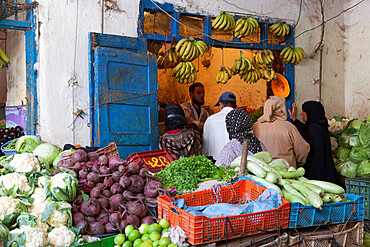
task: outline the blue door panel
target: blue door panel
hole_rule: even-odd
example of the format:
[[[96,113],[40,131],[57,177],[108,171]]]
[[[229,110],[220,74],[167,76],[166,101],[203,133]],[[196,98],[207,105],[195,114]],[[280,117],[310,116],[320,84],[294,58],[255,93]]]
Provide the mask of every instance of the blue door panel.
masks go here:
[[[141,53],[146,54],[147,52],[147,43],[145,38],[136,38],[123,36],[106,34],[96,33],[92,33],[93,36],[92,41],[94,43],[98,46],[102,46],[106,47],[122,49],[128,50],[137,53]]]
[[[158,148],[158,132],[157,91],[157,78],[156,60],[155,56],[135,52],[130,50],[104,47],[97,46],[94,50],[94,96],[97,106],[94,112],[94,119],[95,139],[98,146],[105,146],[112,142],[116,142],[121,157],[125,158],[132,153],[137,152],[146,151]],[[108,104],[103,104],[106,102],[112,102]]]

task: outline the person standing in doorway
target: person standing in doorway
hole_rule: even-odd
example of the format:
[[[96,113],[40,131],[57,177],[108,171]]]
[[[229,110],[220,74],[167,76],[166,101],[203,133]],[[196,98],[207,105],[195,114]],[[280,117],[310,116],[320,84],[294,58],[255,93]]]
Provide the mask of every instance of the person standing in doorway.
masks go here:
[[[217,160],[218,156],[222,149],[229,141],[229,135],[227,131],[226,126],[225,120],[228,113],[237,107],[236,102],[236,96],[231,92],[224,92],[220,97],[216,105],[219,106],[220,112],[208,117],[204,125],[203,134],[203,142],[202,149],[201,153],[207,157],[211,157],[215,160]]]
[[[190,110],[192,114],[191,115],[192,123],[193,123],[197,126],[199,131],[202,132],[204,124],[209,115],[209,113],[201,107],[204,105],[205,90],[203,84],[199,82],[198,82],[191,85],[190,84],[189,91],[190,101],[186,102],[181,105],[184,109],[186,112],[186,110]]]

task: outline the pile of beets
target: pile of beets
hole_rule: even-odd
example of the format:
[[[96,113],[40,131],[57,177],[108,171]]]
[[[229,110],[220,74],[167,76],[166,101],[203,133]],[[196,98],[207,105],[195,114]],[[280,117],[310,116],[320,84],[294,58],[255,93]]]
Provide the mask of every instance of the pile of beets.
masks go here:
[[[145,205],[145,199],[152,199],[162,194],[168,194],[161,183],[157,181],[155,177],[150,175],[147,168],[135,162],[128,163],[114,155],[105,154],[100,156],[95,152],[86,153],[83,149],[78,149],[72,154],[62,156],[62,160],[57,164],[58,172],[61,172],[61,167],[74,171],[79,181],[79,188],[81,192],[78,195],[72,205],[73,226],[77,227],[82,226],[82,234],[99,235],[114,233],[123,231],[127,225],[133,225],[136,229],[141,223],[146,223],[150,224],[154,222],[153,217],[147,215],[148,211]],[[90,197],[87,200],[82,197],[82,192]]]

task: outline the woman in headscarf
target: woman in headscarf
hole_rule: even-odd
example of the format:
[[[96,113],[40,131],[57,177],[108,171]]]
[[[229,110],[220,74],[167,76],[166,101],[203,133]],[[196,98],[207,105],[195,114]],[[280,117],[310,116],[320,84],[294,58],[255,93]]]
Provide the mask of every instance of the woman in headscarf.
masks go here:
[[[328,123],[323,105],[319,102],[315,101],[307,101],[302,106],[302,117],[303,123],[296,119],[297,112],[297,108],[295,104],[292,104],[292,111],[289,110],[290,115],[294,125],[297,127],[303,137],[310,145],[310,150],[304,167],[306,171],[305,176],[306,178],[331,182],[338,183],[338,176],[331,153],[331,145],[328,127]]]
[[[249,116],[245,110],[239,109],[234,109],[227,114],[225,119],[227,132],[228,132],[230,141],[225,145],[216,161],[215,165],[218,166],[223,166],[221,165],[229,166],[233,160],[242,154],[242,150],[244,139],[248,139],[250,142],[248,151],[248,155],[252,155],[258,152],[263,151],[263,146],[257,138],[253,134],[252,122]]]
[[[166,107],[164,111],[164,118],[167,131],[159,140],[159,148],[169,150],[177,159],[181,156],[188,157],[191,155],[199,155],[199,149],[202,141],[200,133],[198,131],[191,129],[187,129],[187,119],[191,119],[185,116],[185,112],[181,106],[177,104],[171,104]]]
[[[277,96],[272,96],[265,102],[264,109],[264,113],[253,126],[255,136],[266,146],[267,150],[271,155],[273,159],[283,158],[287,160],[291,166],[297,168],[297,165],[303,165],[305,162],[310,149],[309,144],[304,140],[295,126],[291,123],[287,121],[287,112],[285,103],[285,99]]]

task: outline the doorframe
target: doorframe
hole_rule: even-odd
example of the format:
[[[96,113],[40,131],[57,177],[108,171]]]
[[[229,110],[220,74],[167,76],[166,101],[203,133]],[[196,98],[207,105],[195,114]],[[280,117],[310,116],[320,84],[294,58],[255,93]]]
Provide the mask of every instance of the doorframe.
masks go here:
[[[38,116],[38,108],[37,85],[37,70],[35,67],[38,57],[38,48],[36,40],[36,32],[37,28],[36,21],[36,15],[35,10],[31,8],[27,10],[26,21],[19,21],[17,12],[14,16],[14,20],[5,19],[0,22],[0,28],[20,31],[24,31],[25,33],[26,71],[26,96],[27,102],[26,107],[27,111],[26,115],[27,117],[26,122],[27,134],[33,135],[37,134]],[[32,3],[32,0],[27,0],[26,3]],[[17,4],[17,0],[13,1]]]

